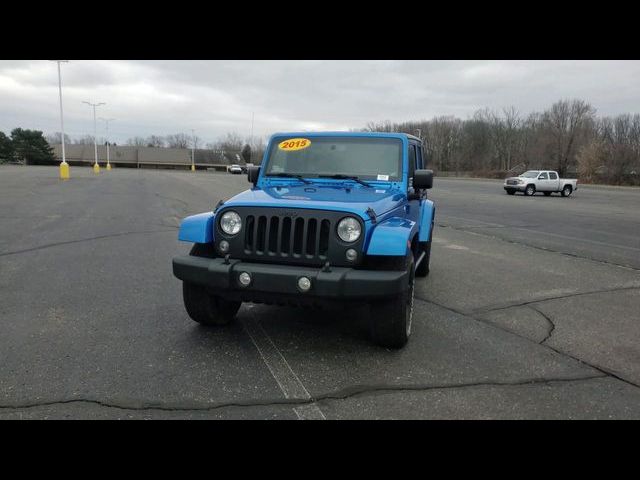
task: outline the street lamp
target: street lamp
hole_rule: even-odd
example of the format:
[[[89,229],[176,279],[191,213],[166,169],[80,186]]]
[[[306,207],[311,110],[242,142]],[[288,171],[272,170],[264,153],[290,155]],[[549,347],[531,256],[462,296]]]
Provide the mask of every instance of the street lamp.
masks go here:
[[[111,170],[110,160],[109,139],[109,122],[115,120],[114,118],[109,118],[107,119],[100,117],[100,120],[104,121],[106,125],[106,134],[107,160],[106,170]]]
[[[195,133],[194,129],[191,129],[192,133],[192,142],[193,140],[192,149],[192,161],[191,170],[194,171],[195,171],[194,153],[195,151]]]
[[[95,162],[93,167],[94,173],[100,173],[100,168],[98,163],[97,144],[97,136],[96,113],[96,107],[107,104],[103,102],[99,103],[92,103],[85,101],[81,102],[89,105],[93,107],[94,127],[94,140]]]
[[[61,126],[61,135],[62,157],[62,161],[60,165],[60,178],[64,180],[69,179],[69,166],[66,161],[65,148],[65,139],[63,117],[62,93],[61,82],[61,72],[60,63],[68,63],[68,60],[51,60],[57,63],[58,68],[59,90],[60,116]]]

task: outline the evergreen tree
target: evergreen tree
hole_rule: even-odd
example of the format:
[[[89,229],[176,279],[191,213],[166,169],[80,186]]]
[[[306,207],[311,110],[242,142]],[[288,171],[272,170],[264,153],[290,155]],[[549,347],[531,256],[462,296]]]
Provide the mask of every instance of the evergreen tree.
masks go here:
[[[245,163],[250,163],[251,161],[251,149],[250,145],[246,144],[245,144],[243,148],[242,147],[241,155]]]
[[[13,159],[14,150],[13,145],[11,138],[7,137],[4,133],[0,131],[0,163],[4,163],[9,161]]]
[[[21,128],[15,128],[11,133],[11,137],[16,159],[26,162],[28,164],[49,164],[55,161],[53,148],[49,144],[44,136],[42,131],[32,130],[24,130]]]

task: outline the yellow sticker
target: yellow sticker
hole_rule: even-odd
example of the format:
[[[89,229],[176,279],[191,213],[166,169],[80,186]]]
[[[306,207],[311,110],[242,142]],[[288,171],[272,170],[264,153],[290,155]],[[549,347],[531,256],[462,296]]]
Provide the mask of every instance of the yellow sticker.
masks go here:
[[[307,148],[311,145],[311,141],[309,139],[301,138],[292,138],[294,139],[289,139],[279,143],[278,148],[281,150],[290,151],[294,151],[301,150]]]

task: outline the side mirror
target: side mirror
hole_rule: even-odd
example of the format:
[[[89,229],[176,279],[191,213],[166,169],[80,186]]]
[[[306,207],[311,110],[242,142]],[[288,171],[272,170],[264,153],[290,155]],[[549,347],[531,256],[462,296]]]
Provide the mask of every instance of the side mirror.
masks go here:
[[[426,169],[419,169],[415,170],[413,178],[413,185],[414,189],[428,189],[432,188],[433,184],[433,171]]]
[[[254,186],[256,185],[258,178],[260,170],[260,166],[248,166],[247,171],[248,181],[254,184]]]

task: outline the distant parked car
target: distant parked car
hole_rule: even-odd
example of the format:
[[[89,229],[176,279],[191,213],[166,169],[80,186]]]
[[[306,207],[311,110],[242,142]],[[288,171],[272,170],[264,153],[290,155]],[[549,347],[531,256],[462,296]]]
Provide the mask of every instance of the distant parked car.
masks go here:
[[[230,165],[228,169],[228,172],[234,174],[240,174],[242,173],[242,169],[239,165],[235,164],[231,165]]]
[[[577,179],[561,179],[556,171],[542,170],[530,170],[516,177],[510,177],[505,179],[504,186],[505,191],[510,195],[514,195],[516,191],[522,192],[527,196],[531,196],[538,192],[542,192],[545,196],[549,196],[554,192],[560,192],[563,197],[569,197],[573,191],[578,190]]]

